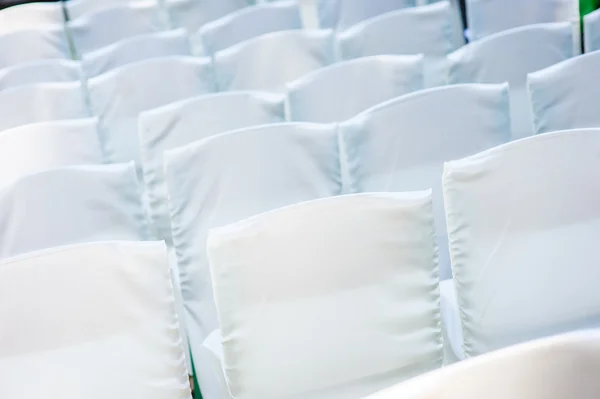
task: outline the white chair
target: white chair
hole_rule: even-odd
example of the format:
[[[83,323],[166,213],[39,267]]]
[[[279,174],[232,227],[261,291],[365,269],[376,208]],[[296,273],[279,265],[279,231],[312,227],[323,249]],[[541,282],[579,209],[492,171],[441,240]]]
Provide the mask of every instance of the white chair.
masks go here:
[[[289,119],[295,121],[302,121],[322,123],[339,122],[350,118],[367,109],[386,100],[424,88],[423,63],[423,56],[398,56],[382,55],[356,59],[342,62],[317,70],[287,85],[288,93]]]
[[[103,160],[98,135],[96,118],[90,118],[36,123],[17,127],[0,132],[0,189],[29,174],[37,173],[45,170],[75,165],[96,164],[101,164]]]
[[[162,19],[157,5],[152,0],[128,4],[116,5],[106,8],[102,8],[94,12],[82,16],[67,23],[67,27],[72,38],[76,53],[80,56],[86,53],[106,46],[129,37],[165,30],[165,23]]]
[[[417,4],[417,0],[321,0],[316,0],[320,28],[336,28],[342,30],[362,21],[376,16],[382,14],[402,8],[413,7]]]
[[[244,8],[214,21],[208,23],[198,30],[192,37],[192,43],[195,53],[199,54],[203,53],[212,55],[216,52],[224,49],[243,41],[265,34],[278,31],[298,29],[302,29],[302,21],[298,1],[293,0],[264,4]]]
[[[600,10],[597,10],[584,16],[583,21],[584,19],[584,42],[585,52],[590,52],[600,50]]]
[[[494,34],[473,42],[449,55],[449,83],[453,84],[462,83],[499,83],[508,82],[511,96],[511,115],[513,139],[533,135],[533,120],[530,101],[527,91],[527,74],[547,67],[574,56],[571,23],[564,23],[540,24],[520,27]]]
[[[0,335],[2,339],[0,343],[0,397],[15,399],[33,398],[43,393],[44,397],[67,399],[143,398],[150,399],[191,399],[173,303],[173,295],[164,243],[149,242],[111,241],[59,247],[31,253],[0,262]],[[32,378],[32,372],[40,377]]]
[[[519,140],[445,165],[443,183],[452,266],[463,336],[462,348],[468,358],[519,342],[583,328],[596,328],[600,313],[600,302],[596,282],[600,276],[597,266],[599,259],[597,245],[600,234],[600,215],[597,204],[600,199],[600,129],[584,129],[550,133]]]
[[[208,252],[222,336],[225,377],[233,398],[307,398],[357,399],[442,365],[442,341],[432,205],[430,192],[374,193],[332,198],[298,204],[273,211],[212,231],[208,239]]]
[[[82,77],[80,63],[76,61],[56,59],[57,60],[50,60],[36,61],[14,65],[15,66],[0,69],[0,91],[7,89],[25,85],[37,83],[58,82],[81,82]]]
[[[440,261],[440,276],[442,280],[451,277],[441,185],[441,177],[444,162],[470,155],[506,142],[510,140],[510,122],[508,88],[506,84],[496,85],[475,85],[455,85],[415,92],[378,105],[341,124],[339,129],[345,158],[344,163],[348,172],[348,191],[355,192],[405,191],[433,189],[434,206]]]
[[[585,331],[534,341],[481,356],[444,369],[438,370],[370,396],[366,399],[477,399],[481,398],[492,399],[521,398],[538,399],[595,399],[600,388],[597,376],[600,371],[600,334],[596,331]]]
[[[101,140],[108,162],[126,162],[133,160],[139,163],[138,117],[140,112],[196,95],[213,91],[214,85],[210,60],[184,56],[172,56],[161,58],[146,60],[123,66],[89,80],[88,87],[91,105],[94,114],[99,116]]]
[[[334,125],[299,124],[295,123],[262,126],[228,132],[198,141],[183,147],[165,152],[165,178],[168,186],[169,204],[174,245],[181,277],[181,286],[191,347],[196,371],[204,397],[223,397],[218,383],[207,378],[213,375],[212,365],[202,350],[203,340],[218,326],[212,290],[211,278],[204,244],[209,230],[259,213],[297,202],[335,195],[341,192],[340,171],[336,129]]]
[[[198,96],[140,113],[139,128],[143,176],[150,207],[150,217],[159,237],[171,242],[171,232],[167,198],[167,189],[164,177],[163,153],[168,150],[188,144],[194,141],[213,136],[228,131],[258,125],[285,122],[284,96],[267,93],[255,92],[233,92]]]
[[[0,11],[0,35],[17,31],[26,30],[46,29],[48,25],[63,25],[64,19],[62,5],[60,2],[53,3],[36,2],[32,3],[17,5],[6,8]]]
[[[425,82],[427,87],[443,85],[447,83],[447,63],[446,56],[456,48],[453,37],[453,24],[454,20],[450,4],[446,0],[434,4],[390,12],[361,22],[337,34],[337,47],[341,59],[350,59],[368,56],[386,54],[404,55],[421,54],[425,55]]]
[[[68,15],[69,20],[73,20],[85,15],[91,14],[102,9],[118,6],[140,3],[142,1],[158,4],[158,2],[153,0],[68,0],[65,4],[65,9]]]
[[[138,35],[118,42],[89,53],[83,54],[82,59],[82,68],[84,73],[88,78],[96,76],[121,66],[147,59],[157,58],[169,56],[180,56],[191,55],[188,39],[183,29],[170,31]]]
[[[528,86],[534,118],[534,133],[543,133],[552,131],[579,128],[600,127],[600,114],[597,107],[598,93],[600,89],[600,82],[597,78],[597,72],[600,68],[600,51],[585,54],[569,59],[547,68],[528,75]]]
[[[195,32],[205,24],[231,13],[248,5],[247,0],[204,0],[200,1],[196,0],[163,0],[170,20],[171,28],[185,28],[189,35]]]
[[[83,88],[80,82],[49,82],[26,85],[5,90],[0,92],[0,132],[17,126],[39,122],[66,119],[88,118],[90,115],[87,107]]]
[[[0,235],[4,238],[0,243],[0,259],[29,252],[61,245],[106,240],[129,240],[136,241],[149,239],[148,228],[141,201],[141,193],[134,164],[132,163],[94,166],[74,166],[50,170],[28,175],[0,190]]]
[[[62,26],[51,26],[47,27],[25,30],[21,30],[13,32],[0,34],[0,69],[18,64],[48,59],[70,59],[71,56],[66,33]]]

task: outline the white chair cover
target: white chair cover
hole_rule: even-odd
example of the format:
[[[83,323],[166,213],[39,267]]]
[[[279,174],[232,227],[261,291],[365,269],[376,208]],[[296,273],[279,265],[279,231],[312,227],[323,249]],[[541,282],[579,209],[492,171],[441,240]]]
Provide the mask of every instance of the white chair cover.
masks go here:
[[[65,30],[60,26],[50,26],[48,27],[17,31],[9,33],[0,34],[0,69],[22,63],[47,59],[66,59],[71,58],[68,42]]]
[[[95,118],[53,121],[31,124],[17,127],[0,132],[0,189],[29,174],[37,173],[45,170],[75,165],[100,164],[103,160],[98,139],[97,122]]]
[[[402,191],[433,189],[433,193],[440,261],[440,278],[445,279],[451,277],[441,185],[441,177],[444,162],[470,155],[506,142],[510,140],[510,122],[508,88],[506,84],[498,85],[457,85],[425,90],[394,99],[374,107],[340,125],[340,133],[346,158],[345,162],[349,177],[349,190],[353,192]]]
[[[334,61],[332,38],[332,32],[323,30],[311,31],[293,30],[272,33],[248,40],[224,50],[217,52],[214,57],[215,70],[220,91],[237,90],[285,91],[285,84]]]
[[[125,162],[133,160],[139,163],[138,117],[140,112],[196,95],[213,91],[214,85],[210,60],[183,56],[172,56],[163,58],[146,60],[123,66],[89,80],[88,86],[93,113],[100,117],[101,141],[109,162]]]
[[[597,73],[600,69],[600,51],[581,55],[528,75],[528,86],[534,118],[534,133],[543,133],[552,131],[579,128],[600,127],[600,114],[598,110],[598,93],[600,89],[600,81],[597,77]]]
[[[17,126],[39,122],[64,119],[86,118],[90,116],[86,105],[84,91],[80,82],[52,82],[27,85],[5,90],[0,92],[0,132]]]
[[[600,10],[597,10],[584,16],[584,42],[585,52],[590,52],[600,50]]]
[[[298,29],[302,29],[302,21],[299,6],[297,0],[291,0],[253,6],[242,9],[205,25],[192,37],[192,45],[197,53],[213,54],[218,51],[222,50],[243,41],[265,34],[277,31]]]
[[[65,246],[32,253],[2,261],[0,267],[0,341],[0,398],[27,399],[38,397],[69,399],[143,398],[148,399],[191,399],[173,304],[173,295],[164,243],[115,241]]]
[[[205,24],[222,17],[248,5],[247,0],[204,0],[200,1],[196,0],[163,0],[169,15],[171,28],[185,28],[189,34],[195,32]]]
[[[600,383],[597,376],[600,371],[600,334],[596,331],[586,331],[530,342],[469,360],[450,367],[435,371],[368,397],[368,399],[495,399],[519,398],[536,399],[595,399],[600,388]]]
[[[466,0],[467,19],[469,30],[470,40],[476,40],[494,33],[520,26],[540,23],[561,22],[570,22],[577,25],[576,30],[579,31],[579,0]]]
[[[0,11],[0,35],[12,32],[24,30],[46,29],[48,25],[63,25],[64,21],[62,6],[61,2],[52,3],[36,2],[33,3],[17,5],[6,8]]]
[[[29,84],[52,82],[81,82],[82,77],[80,63],[75,61],[58,59],[54,60],[35,61],[16,65],[0,69],[0,91],[3,90]]]
[[[569,58],[574,55],[572,36],[572,28],[569,22],[564,23],[540,24],[521,27],[491,35],[481,40],[475,41],[451,54],[449,58],[450,62],[449,83],[509,83],[511,102],[511,116],[513,139],[533,135],[533,120],[530,101],[527,89],[527,74],[542,69]]]
[[[171,242],[171,230],[167,199],[167,189],[164,177],[163,153],[168,150],[185,145],[195,141],[228,131],[256,125],[285,122],[284,96],[258,92],[230,92],[194,97],[141,113],[139,121],[139,128],[143,176],[150,207],[150,215],[153,227],[157,230],[157,236]]]
[[[65,8],[70,20],[76,19],[86,14],[91,14],[102,9],[117,6],[139,3],[143,1],[150,3],[158,4],[158,1],[150,0],[69,0],[65,2]]]
[[[473,356],[515,343],[580,328],[595,327],[600,316],[600,298],[596,282],[600,276],[596,266],[600,260],[597,248],[600,231],[600,212],[597,205],[600,200],[600,129],[585,129],[575,131],[551,133],[524,139],[445,165],[443,183],[452,263],[464,338],[463,347],[467,356]]]
[[[180,56],[191,55],[188,39],[184,29],[146,34],[140,35],[126,39],[92,52],[87,53],[82,56],[82,65],[83,71],[87,77],[93,77],[109,71],[121,66],[142,60],[170,56]]]
[[[322,28],[335,28],[343,30],[362,21],[388,12],[407,7],[414,7],[416,4],[416,0],[316,0],[317,8],[319,19],[319,26]]]
[[[239,220],[266,211],[297,202],[340,194],[341,183],[336,130],[334,125],[293,124],[272,125],[243,129],[214,136],[165,153],[165,177],[168,186],[170,211],[173,237],[181,277],[182,293],[187,316],[186,320],[196,372],[199,377],[204,397],[223,397],[210,395],[208,390],[218,390],[220,385],[204,379],[204,375],[212,375],[212,364],[202,353],[202,341],[218,326],[212,290],[211,278],[204,246],[209,229]]]
[[[423,56],[401,56],[381,55],[342,62],[317,70],[287,85],[288,90],[289,120],[323,123],[337,122],[348,119],[365,110],[386,100],[424,88],[423,66]]]
[[[103,47],[124,39],[138,35],[160,31],[165,28],[165,22],[161,18],[158,7],[153,1],[149,0],[103,8],[68,22],[67,26],[73,40],[76,52],[80,56],[86,53]]]
[[[415,54],[423,54],[425,58],[425,82],[427,87],[442,85],[447,83],[447,65],[446,56],[456,48],[453,38],[452,27],[454,20],[450,4],[446,0],[434,4],[391,12],[366,20],[353,26],[337,35],[337,46],[341,59],[350,59],[373,55],[388,54],[406,55]]]
[[[107,240],[148,240],[149,235],[141,201],[141,194],[134,165],[131,163],[94,166],[75,166],[47,171],[29,175],[0,190],[0,234],[3,238],[0,242],[0,259],[28,252],[57,246],[77,243]]]
[[[294,399],[299,398],[357,399],[416,375],[442,366],[442,342],[437,264],[435,248],[431,192],[368,194],[332,198],[295,205],[267,213],[212,231],[208,240],[208,251],[223,342],[224,364],[228,386],[234,398]]]

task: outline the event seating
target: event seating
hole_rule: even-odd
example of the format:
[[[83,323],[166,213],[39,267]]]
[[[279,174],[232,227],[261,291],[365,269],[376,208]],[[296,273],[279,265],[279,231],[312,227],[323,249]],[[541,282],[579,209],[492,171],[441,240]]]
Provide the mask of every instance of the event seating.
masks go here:
[[[593,12],[584,16],[583,20],[584,22],[584,40],[585,52],[590,52],[600,50],[600,9]]]
[[[64,21],[63,11],[61,3],[36,2],[32,3],[17,5],[4,9],[0,11],[0,35],[23,30],[35,30],[39,29],[43,30],[51,26],[62,25]]]
[[[71,59],[67,36],[62,26],[49,26],[44,28],[21,30],[9,33],[0,34],[0,69],[18,64],[48,59]]]
[[[70,21],[86,15],[92,14],[105,8],[110,8],[115,6],[119,6],[139,3],[144,1],[150,4],[154,3],[159,4],[153,0],[69,0],[65,2],[65,10]]]
[[[437,258],[435,251],[433,214],[430,191],[407,193],[374,193],[335,197],[297,204],[270,212],[212,231],[209,236],[207,246],[222,337],[225,375],[230,392],[234,398],[359,398],[442,365],[442,338],[439,305]]]
[[[423,65],[423,57],[419,55],[415,56],[400,56],[383,55],[359,58],[334,64],[328,67],[321,68],[287,85],[287,90],[289,113],[288,118],[293,121],[301,121],[321,123],[339,122],[350,118],[358,113],[386,100],[424,88]]]
[[[72,245],[34,252],[0,262],[0,339],[0,397],[15,399],[32,398],[41,395],[64,399],[100,399],[121,397],[155,399],[191,398],[173,304],[173,295],[164,243],[111,241]]]
[[[29,84],[53,82],[81,82],[82,76],[81,67],[79,62],[65,59],[56,59],[54,60],[45,60],[22,63],[13,66],[0,69],[0,91]]]
[[[412,7],[416,5],[416,0],[380,0],[376,1],[368,0],[315,0],[316,2],[320,28],[334,28],[342,30],[362,21],[387,12],[407,7]]]
[[[196,0],[163,0],[170,22],[171,28],[185,28],[188,34],[192,34],[205,24],[231,13],[249,4],[246,0],[204,0],[200,1]]]
[[[489,85],[472,84],[447,86],[416,92],[384,102],[341,124],[339,128],[343,152],[343,162],[348,172],[347,184],[349,192],[390,192],[432,189],[440,260],[440,279],[447,279],[451,277],[441,184],[442,169],[444,162],[470,155],[506,142],[510,140],[510,123],[508,89],[507,84]]]

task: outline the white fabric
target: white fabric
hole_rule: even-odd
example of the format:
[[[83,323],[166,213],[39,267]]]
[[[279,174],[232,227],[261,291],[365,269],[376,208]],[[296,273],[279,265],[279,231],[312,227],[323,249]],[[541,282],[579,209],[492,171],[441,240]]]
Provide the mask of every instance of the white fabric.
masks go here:
[[[0,190],[0,259],[32,251],[69,244],[107,240],[129,240],[136,241],[149,239],[146,221],[141,201],[141,193],[134,165],[130,163],[98,166],[72,166],[28,175],[12,184]]]
[[[0,69],[0,91],[6,89],[35,83],[58,82],[80,82],[82,77],[80,63],[75,61],[57,59],[53,60],[35,61],[16,65]]]
[[[28,30],[45,29],[49,25],[61,26],[64,22],[63,10],[61,2],[51,3],[38,2],[34,3],[16,5],[0,10],[0,35],[23,30]]]
[[[589,52],[593,51],[600,50],[600,10],[597,10],[584,16],[584,40],[585,52]]]
[[[527,74],[550,66],[573,56],[572,28],[569,23],[554,23],[533,25],[517,28],[491,35],[483,39],[475,41],[449,55],[450,64],[449,83],[499,83],[508,82],[511,96],[511,116],[513,139],[533,135],[533,123],[531,106],[527,89]]]
[[[208,22],[215,20],[246,6],[248,3],[244,0],[163,0],[168,11],[170,22],[172,28],[185,28],[190,35]]]
[[[168,187],[173,240],[181,275],[182,293],[187,316],[186,322],[197,373],[199,375],[204,397],[212,397],[204,391],[213,385],[204,380],[201,368],[213,369],[210,362],[204,367],[199,361],[208,361],[201,354],[203,341],[214,329],[218,328],[210,275],[204,244],[209,230],[259,213],[296,202],[340,194],[341,187],[336,128],[332,125],[320,125],[291,123],[270,125],[238,130],[217,135],[165,153],[165,177]]]
[[[600,70],[600,51],[581,55],[528,75],[528,87],[531,100],[534,118],[534,128],[536,133],[542,133],[559,130],[594,127],[600,127],[600,114],[598,110],[598,95],[600,88],[600,81],[596,73]]]
[[[237,90],[252,90],[285,91],[285,84],[334,61],[332,39],[332,32],[324,30],[307,31],[299,30],[292,30],[272,33],[248,40],[216,53],[214,57],[215,70],[220,91]]]
[[[170,242],[171,238],[170,220],[167,201],[167,190],[164,178],[163,152],[186,144],[227,131],[258,125],[285,121],[284,97],[280,95],[256,92],[230,92],[194,97],[141,113],[139,120],[139,128],[143,174],[150,207],[150,218],[158,236]]]
[[[277,31],[299,29],[303,28],[300,11],[297,1],[293,0],[258,5],[242,9],[205,25],[192,37],[192,44],[197,54],[201,50],[207,54],[212,54],[243,41],[265,34]]]
[[[453,279],[449,279],[440,282],[440,296],[441,312],[445,335],[445,340],[444,344],[445,348],[446,363],[448,364],[463,360],[465,356],[463,348],[463,336],[459,313],[459,309],[455,286]]]
[[[0,398],[29,399],[37,397],[69,399],[143,398],[148,399],[191,399],[173,304],[173,295],[164,243],[115,241],[65,246],[27,254],[0,262],[0,337],[0,376]]]
[[[66,120],[36,123],[5,130],[0,132],[0,189],[29,174],[37,173],[45,170],[75,165],[96,164],[102,163],[103,159],[100,148],[97,129],[97,122],[95,118],[75,120]]]
[[[476,40],[491,34],[520,26],[540,23],[559,22],[570,22],[577,25],[577,33],[579,29],[579,0],[466,0],[466,7],[469,32],[471,40]]]
[[[93,77],[124,65],[147,59],[169,56],[181,56],[190,55],[190,49],[187,37],[184,30],[179,30],[169,31],[139,35],[126,39],[92,52],[87,53],[82,55],[82,65],[83,71],[87,77]]]
[[[430,5],[409,8],[384,14],[364,21],[342,32],[337,35],[337,46],[341,59],[350,59],[373,55],[388,54],[406,55],[415,54],[423,54],[425,58],[425,82],[427,87],[442,85],[447,82],[447,67],[446,56],[456,48],[453,38],[453,24],[454,20],[451,7],[447,0]]]
[[[123,39],[138,35],[160,31],[165,28],[165,23],[161,18],[158,7],[152,0],[128,4],[116,5],[107,8],[103,8],[68,22],[67,27],[72,37],[76,52],[80,56],[86,53],[114,43]]]
[[[401,56],[381,55],[342,62],[317,70],[287,85],[290,120],[323,123],[336,122],[348,119],[365,110],[379,103],[404,94],[423,89],[424,85],[423,68],[423,56]]]
[[[2,68],[28,62],[46,59],[65,59],[70,58],[70,52],[65,29],[61,26],[51,26],[48,27],[17,31],[9,33],[0,34],[0,68]]]
[[[319,26],[322,28],[330,28],[345,29],[364,20],[392,11],[402,8],[416,6],[416,0],[316,0],[317,9],[319,17]]]
[[[435,371],[368,397],[367,399],[517,399],[596,399],[600,390],[600,380],[596,377],[600,371],[600,333],[596,331],[586,331],[530,342],[469,360],[441,370]]]
[[[258,398],[271,399],[356,399],[419,374],[442,366],[442,344],[437,263],[430,192],[365,194],[325,199],[295,205],[267,213],[212,231],[207,244],[222,338],[226,378],[232,397],[242,399]]]
[[[140,163],[138,129],[138,117],[140,112],[196,95],[213,91],[214,86],[210,59],[205,59],[183,56],[172,56],[161,58],[146,60],[123,66],[89,80],[88,84],[91,106],[94,114],[99,116],[100,122],[101,141],[107,158],[110,162],[126,162],[132,160]]]
[[[440,278],[445,279],[451,277],[441,185],[441,175],[444,162],[470,155],[506,142],[510,139],[510,123],[508,89],[507,85],[455,85],[415,92],[376,106],[341,125],[340,132],[346,157],[345,161],[349,177],[349,190],[353,192],[398,191],[433,189],[434,204],[440,261]]]
[[[51,82],[27,85],[5,90],[0,92],[0,133],[4,130],[22,125],[52,120],[86,118],[90,116],[86,105],[84,91],[80,82]]]
[[[597,248],[600,234],[600,210],[597,205],[600,200],[600,129],[585,129],[540,135],[524,139],[445,165],[443,183],[447,217],[450,250],[464,336],[464,347],[466,356],[473,356],[515,343],[580,328],[597,328],[600,317],[600,297],[597,287],[600,272],[596,266],[600,260]]]
[[[158,4],[158,2],[147,0],[69,0],[65,2],[65,7],[70,20],[76,19],[86,14],[90,14],[99,10],[116,6],[138,3],[145,1],[148,3],[152,2]]]

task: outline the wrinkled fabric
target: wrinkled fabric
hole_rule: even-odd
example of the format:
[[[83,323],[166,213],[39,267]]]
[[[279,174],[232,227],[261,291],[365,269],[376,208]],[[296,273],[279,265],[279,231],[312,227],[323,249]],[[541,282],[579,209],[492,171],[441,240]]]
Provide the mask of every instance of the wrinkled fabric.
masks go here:
[[[348,119],[365,110],[383,101],[424,88],[423,65],[423,56],[396,56],[382,55],[341,62],[315,71],[287,85],[288,90],[289,120],[322,123],[338,122]]]
[[[600,81],[597,77],[597,73],[600,69],[600,52],[591,52],[562,62],[547,68],[528,75],[528,86],[533,112],[535,133],[542,133],[560,130],[583,128],[600,127],[600,114],[598,110],[598,93],[600,89]]]
[[[57,60],[47,60],[24,63],[0,69],[0,91],[7,89],[36,83],[57,82],[80,82],[82,78],[80,63],[76,61],[56,59]]]
[[[139,124],[142,166],[144,182],[149,200],[151,221],[158,237],[171,242],[171,230],[167,199],[167,191],[164,174],[163,152],[188,144],[194,141],[213,136],[228,131],[258,125],[285,122],[284,96],[269,93],[253,92],[232,92],[198,96],[140,113]]]
[[[446,1],[428,5],[391,12],[366,20],[341,32],[337,36],[337,49],[342,59],[350,59],[374,55],[389,54],[404,55],[423,54],[425,63],[425,83],[427,87],[443,85],[447,83],[447,65],[446,56],[456,48],[453,37],[453,26],[454,20],[450,4]]]
[[[48,59],[67,59],[71,58],[67,37],[63,26],[49,26],[49,27],[21,30],[9,33],[0,34],[0,68],[4,68],[17,65],[23,63]]]
[[[36,123],[5,130],[0,133],[0,189],[29,174],[37,173],[45,170],[76,165],[87,165],[100,164],[104,162],[98,137],[97,122],[95,118],[77,120],[66,120]]]
[[[0,258],[4,258],[51,247],[70,244],[107,240],[148,240],[149,236],[141,202],[141,193],[133,163],[92,166],[74,166],[44,171],[26,176],[0,190]]]
[[[340,125],[340,134],[345,155],[344,160],[348,174],[348,190],[352,192],[393,191],[403,191],[433,189],[433,198],[440,255],[440,279],[451,278],[444,210],[441,188],[441,177],[444,162],[470,155],[506,142],[510,140],[510,122],[508,88],[506,84],[494,85],[475,85],[455,85],[415,92],[381,104]]]
[[[0,92],[0,132],[7,129],[33,123],[56,120],[88,118],[90,113],[87,107],[83,88],[80,82],[49,82],[27,85],[8,89]]]
[[[431,197],[430,192],[363,194],[318,200],[294,205],[270,212],[212,231],[209,236],[207,246],[222,337],[225,373],[232,397],[242,399],[348,399],[359,398],[442,365],[442,342],[437,264]]]
[[[65,8],[69,17],[69,20],[73,20],[85,15],[89,15],[102,9],[110,8],[115,6],[130,5],[128,4],[140,3],[140,0],[69,0],[65,2]],[[142,0],[149,4],[158,4],[158,1],[152,0]]]
[[[0,398],[29,399],[37,397],[69,399],[143,398],[150,399],[191,399],[191,395],[173,305],[173,295],[164,243],[113,241],[57,247],[0,261],[0,319],[4,321],[0,326],[0,376]]]
[[[214,57],[214,62],[219,91],[240,90],[246,90],[285,91],[285,84],[294,80],[310,72],[334,62],[332,35],[332,31],[320,30],[307,31],[303,30],[292,30],[272,33],[248,40],[216,53]]]
[[[49,25],[60,26],[64,23],[63,11],[61,2],[49,3],[37,2],[35,3],[17,5],[0,10],[0,35],[23,30],[31,30],[46,29]]]
[[[345,29],[364,20],[389,12],[402,8],[413,7],[416,5],[416,0],[315,0],[316,2],[320,28],[330,28]]]
[[[600,390],[600,382],[597,377],[600,370],[600,334],[596,331],[586,331],[530,342],[478,357],[425,375],[380,392],[365,399],[499,399],[516,398],[539,399],[596,399]]]
[[[588,14],[583,17],[584,25],[584,42],[585,52],[590,52],[600,50],[600,9]]]
[[[91,106],[94,114],[99,116],[100,124],[101,142],[109,162],[126,162],[133,160],[140,164],[140,148],[138,133],[138,117],[141,112],[189,97],[213,91],[214,83],[210,59],[206,59],[184,56],[171,56],[141,61],[118,68],[89,80],[88,85]]]
[[[200,1],[196,0],[163,0],[165,8],[168,12],[171,28],[185,28],[189,35],[194,33],[205,24],[211,21],[215,20],[244,7],[248,5],[247,0],[204,0]]]
[[[533,134],[533,120],[530,101],[527,91],[527,74],[545,68],[569,58],[574,55],[571,23],[540,24],[516,28],[489,36],[483,39],[475,41],[449,55],[450,64],[449,75],[449,83],[498,83],[509,82],[511,105],[512,139],[524,138]]]
[[[247,7],[204,25],[192,38],[192,45],[196,53],[204,53],[209,55],[246,40],[265,34],[278,31],[299,29],[303,27],[298,1],[291,1],[283,1],[267,4],[261,4],[251,7]]]
[[[173,238],[181,277],[182,294],[187,315],[186,324],[188,328],[192,353],[203,394],[206,398],[205,387],[213,388],[214,382],[204,380],[197,362],[207,360],[202,353],[202,342],[218,325],[212,291],[211,275],[206,257],[205,242],[209,230],[259,213],[297,202],[340,194],[341,188],[336,126],[292,123],[261,126],[238,130],[217,135],[165,152],[164,160]],[[213,370],[209,362],[205,368]]]
[[[84,54],[82,58],[82,67],[86,77],[93,77],[109,71],[118,67],[147,59],[157,58],[169,56],[182,56],[191,55],[188,39],[183,29],[170,31],[140,35],[127,39],[123,40],[95,51]]]
[[[445,165],[443,180],[450,249],[464,339],[465,355],[473,356],[516,343],[582,328],[597,328],[600,317],[600,297],[597,287],[600,272],[596,266],[600,260],[597,249],[600,232],[600,180],[598,176],[600,169],[600,129],[580,130],[550,133],[519,140]]]

